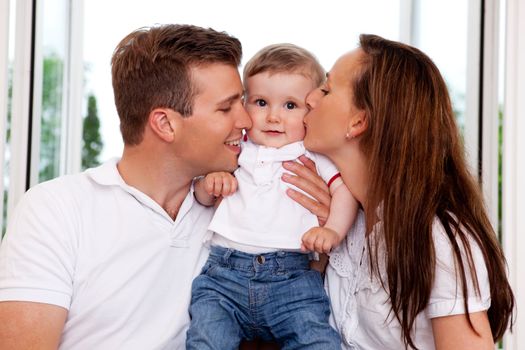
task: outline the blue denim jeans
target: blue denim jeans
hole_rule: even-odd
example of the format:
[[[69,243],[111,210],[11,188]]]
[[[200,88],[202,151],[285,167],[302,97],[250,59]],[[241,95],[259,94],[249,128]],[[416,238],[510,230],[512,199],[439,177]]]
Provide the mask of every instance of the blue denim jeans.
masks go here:
[[[310,269],[308,255],[294,252],[279,252],[255,255],[220,247],[212,247],[210,255],[200,275],[194,279],[192,287],[192,296],[190,308],[191,322],[187,335],[186,349],[208,349],[229,350],[238,349],[241,339],[251,340],[257,338],[267,341],[277,341],[283,349],[340,349],[340,336],[328,323],[330,310],[329,301],[323,287],[323,283],[319,272]]]

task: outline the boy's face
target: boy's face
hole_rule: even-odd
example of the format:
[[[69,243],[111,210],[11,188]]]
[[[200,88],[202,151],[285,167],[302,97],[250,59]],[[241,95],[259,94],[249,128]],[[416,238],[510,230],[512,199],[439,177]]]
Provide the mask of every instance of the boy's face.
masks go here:
[[[305,133],[303,119],[308,110],[305,101],[307,94],[316,87],[312,80],[304,75],[297,73],[278,73],[262,72],[246,79],[245,86],[247,94],[245,105],[252,122],[252,128],[248,130],[248,136],[254,143],[270,147],[278,148],[291,143],[303,140]]]

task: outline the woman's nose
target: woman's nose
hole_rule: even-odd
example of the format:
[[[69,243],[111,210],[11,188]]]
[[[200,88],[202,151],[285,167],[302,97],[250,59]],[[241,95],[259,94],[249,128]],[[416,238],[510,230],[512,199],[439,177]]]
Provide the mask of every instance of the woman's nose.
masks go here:
[[[316,93],[318,90],[319,89],[314,89],[316,90],[313,90],[309,93],[308,94],[306,98],[306,104],[309,110],[315,108],[317,101]]]

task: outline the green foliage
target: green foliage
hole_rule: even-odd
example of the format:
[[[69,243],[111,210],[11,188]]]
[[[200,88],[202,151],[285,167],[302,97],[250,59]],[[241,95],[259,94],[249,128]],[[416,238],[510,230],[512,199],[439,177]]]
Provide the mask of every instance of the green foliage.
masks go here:
[[[43,67],[42,108],[41,120],[41,134],[39,162],[39,181],[42,182],[53,178],[59,176],[60,156],[61,128],[62,112],[63,85],[64,67],[62,59],[55,54],[44,57]]]
[[[43,68],[43,77],[42,100],[40,156],[39,161],[40,166],[39,173],[39,181],[42,182],[53,178],[59,175],[61,158],[60,150],[62,139],[62,120],[65,116],[62,115],[64,65],[62,59],[54,54],[44,57]],[[91,95],[88,98],[88,110],[83,122],[83,134],[82,169],[95,166],[100,163],[98,158],[103,148],[103,144],[100,134],[100,124],[97,109],[97,104],[95,96]]]
[[[83,137],[82,160],[82,168],[85,169],[96,166],[100,164],[99,158],[98,158],[103,148],[103,144],[100,133],[100,122],[98,116],[97,103],[95,95],[89,94],[88,101],[87,113],[83,123]]]

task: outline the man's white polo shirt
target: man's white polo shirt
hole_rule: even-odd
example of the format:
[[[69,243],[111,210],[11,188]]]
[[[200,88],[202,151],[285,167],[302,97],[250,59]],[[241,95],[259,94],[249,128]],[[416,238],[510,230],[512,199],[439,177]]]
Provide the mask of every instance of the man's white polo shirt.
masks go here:
[[[189,320],[188,310],[193,276],[198,274],[208,254],[202,244],[213,210],[199,205],[194,199],[192,188],[185,199],[174,222],[152,198],[125,184],[116,167],[117,161],[113,160],[97,168],[75,175],[62,177],[36,186],[24,196],[17,208],[0,249],[0,301],[12,300],[41,302],[60,306],[69,310],[60,345],[60,349],[183,349]]]

